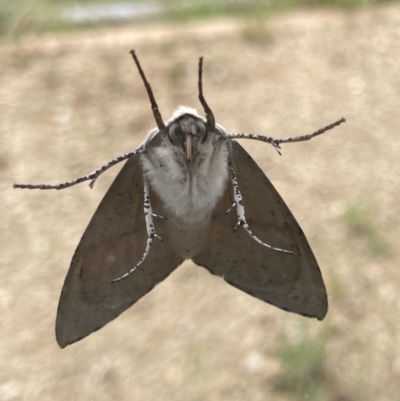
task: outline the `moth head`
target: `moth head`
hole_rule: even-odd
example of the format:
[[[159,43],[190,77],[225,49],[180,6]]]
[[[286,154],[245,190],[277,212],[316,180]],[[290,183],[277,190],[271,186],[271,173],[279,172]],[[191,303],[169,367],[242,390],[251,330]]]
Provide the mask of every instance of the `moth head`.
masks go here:
[[[198,78],[199,100],[202,105],[206,115],[206,119],[200,117],[194,109],[182,107],[177,110],[174,115],[172,120],[168,123],[166,128],[168,135],[168,137],[172,144],[176,146],[182,146],[186,153],[186,160],[191,161],[195,150],[198,149],[201,144],[206,142],[210,133],[214,133],[216,130],[216,125],[214,116],[204,97],[202,81],[203,65],[203,57],[200,57],[199,61]]]
[[[177,118],[173,118],[167,125],[168,139],[172,145],[182,148],[186,155],[186,160],[191,161],[199,146],[207,140],[208,136],[208,131],[206,122],[201,117],[194,113],[184,113]],[[177,112],[182,112],[183,107]]]
[[[168,138],[171,144],[175,146],[182,146],[186,154],[186,160],[191,162],[193,155],[195,149],[199,150],[200,143],[205,143],[210,133],[214,133],[220,131],[216,125],[214,116],[204,97],[202,81],[203,63],[203,57],[199,58],[198,78],[199,100],[202,105],[206,115],[205,119],[199,116],[194,109],[182,107],[177,110],[170,121],[165,124],[163,120],[150,85],[142,69],[134,50],[130,51],[147,91],[154,117],[157,124],[158,131],[164,139]],[[153,134],[158,133],[154,130]]]

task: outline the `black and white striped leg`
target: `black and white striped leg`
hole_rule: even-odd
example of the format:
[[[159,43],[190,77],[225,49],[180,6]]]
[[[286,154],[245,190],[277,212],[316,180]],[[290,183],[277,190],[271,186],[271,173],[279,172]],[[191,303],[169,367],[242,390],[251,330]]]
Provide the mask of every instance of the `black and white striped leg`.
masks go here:
[[[240,225],[254,241],[260,245],[265,247],[271,250],[288,254],[293,254],[293,252],[275,247],[261,241],[251,230],[246,220],[245,215],[245,210],[242,196],[237,179],[235,171],[232,165],[230,163],[229,169],[231,181],[233,187],[234,203],[228,211],[229,212],[232,208],[236,208],[237,217],[238,221],[234,229],[234,233]]]
[[[278,152],[280,155],[280,144],[285,143],[290,143],[306,141],[311,139],[328,131],[345,122],[346,121],[343,117],[341,119],[311,134],[301,136],[278,139],[271,137],[261,135],[253,134],[248,134],[242,133],[229,135],[230,138],[237,139],[249,139],[262,141],[271,144]]]
[[[133,274],[138,267],[144,262],[146,258],[149,253],[154,238],[158,239],[158,240],[162,241],[161,237],[157,235],[155,229],[153,221],[153,215],[150,199],[148,180],[144,177],[144,209],[145,219],[147,234],[147,241],[145,250],[143,255],[139,262],[130,270],[126,273],[120,277],[113,280],[112,279],[112,283],[114,283],[122,280]]]
[[[102,166],[91,173],[87,175],[77,178],[73,180],[58,184],[51,185],[47,184],[14,184],[13,188],[30,189],[39,189],[43,190],[54,189],[59,190],[73,186],[85,181],[91,181],[89,185],[92,189],[95,183],[95,182],[100,175],[111,167],[125,160],[137,155],[143,154],[149,152],[144,149],[139,149],[120,156],[108,162]]]
[[[281,139],[276,139],[275,138],[274,143],[278,145],[284,143],[289,143],[300,142],[309,140],[326,132],[346,122],[345,118],[341,118],[341,119],[312,133],[312,134],[294,137],[285,138]]]
[[[272,137],[255,134],[252,134],[240,133],[238,134],[233,134],[229,135],[230,138],[237,139],[249,139],[261,141],[271,144],[275,149],[278,153],[280,155],[281,155],[279,143],[277,143],[277,139],[276,139]]]

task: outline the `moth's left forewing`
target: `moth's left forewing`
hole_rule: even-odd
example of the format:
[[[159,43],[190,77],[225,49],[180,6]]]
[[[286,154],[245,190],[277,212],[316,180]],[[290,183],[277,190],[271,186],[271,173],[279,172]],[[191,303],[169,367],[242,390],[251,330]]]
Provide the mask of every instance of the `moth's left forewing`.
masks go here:
[[[251,295],[285,310],[316,318],[323,319],[327,311],[327,295],[319,267],[303,232],[292,214],[275,188],[251,157],[237,142],[232,141],[232,157],[240,189],[242,193],[247,222],[257,237],[271,245],[294,252],[294,256],[270,250],[257,244],[240,226],[234,234],[231,216],[224,214],[231,203],[232,186],[228,185],[226,192],[213,213],[209,239],[205,248],[193,258],[194,262],[206,268],[212,273],[223,277],[227,282]]]
[[[169,275],[184,260],[170,248],[164,221],[155,221],[157,231],[165,242],[155,241],[147,257],[134,273],[120,282],[112,283],[113,280],[123,275],[139,262],[144,253],[147,237],[143,205],[143,175],[139,157],[132,157],[126,162],[104,197],[92,218],[74,254],[60,297],[56,323],[56,335],[58,343],[62,347],[77,341],[102,327],[118,316]],[[155,193],[151,193],[151,200],[154,212],[161,214],[162,202]],[[151,142],[156,144],[158,139],[156,136]]]

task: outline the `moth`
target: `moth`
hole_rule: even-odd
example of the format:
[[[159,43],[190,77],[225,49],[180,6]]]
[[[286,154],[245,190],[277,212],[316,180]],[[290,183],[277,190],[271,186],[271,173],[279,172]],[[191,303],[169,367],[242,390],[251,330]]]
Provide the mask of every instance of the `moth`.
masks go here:
[[[343,123],[343,118],[309,135],[283,139],[251,134],[229,134],[225,128],[216,122],[212,111],[204,98],[202,80],[203,58],[199,58],[198,79],[199,99],[206,116],[200,116],[194,109],[182,106],[177,109],[170,120],[164,123],[153,93],[135,53],[130,51],[147,92],[157,127],[151,130],[138,148],[111,161],[89,174],[67,182],[55,185],[14,184],[15,188],[42,189],[63,189],[88,180],[91,188],[102,173],[122,161],[126,162],[102,200],[85,231],[74,254],[61,292],[56,321],[56,339],[61,348],[80,340],[107,324],[136,302],[176,269],[185,259],[189,259],[241,290],[281,309],[322,320],[328,311],[327,294],[318,264],[302,230],[289,209],[270,181],[252,158],[235,139],[244,138],[266,142],[271,145],[280,153],[280,144],[307,141]]]

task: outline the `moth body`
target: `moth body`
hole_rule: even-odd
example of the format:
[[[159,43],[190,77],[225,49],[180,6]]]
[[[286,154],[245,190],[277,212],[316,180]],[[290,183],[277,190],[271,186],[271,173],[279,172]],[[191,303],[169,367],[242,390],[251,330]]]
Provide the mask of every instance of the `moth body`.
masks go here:
[[[197,254],[205,245],[208,235],[212,212],[225,191],[228,177],[228,147],[227,140],[221,132],[211,133],[205,138],[203,128],[206,120],[199,116],[195,109],[180,106],[166,125],[171,133],[171,128],[182,134],[178,141],[170,135],[161,138],[160,146],[152,146],[152,133],[150,132],[148,142],[149,152],[140,156],[144,174],[148,180],[153,191],[157,193],[163,204],[163,209],[162,213],[167,219],[168,238],[173,249],[182,257],[189,258]],[[187,161],[187,142],[190,135],[191,158]]]

